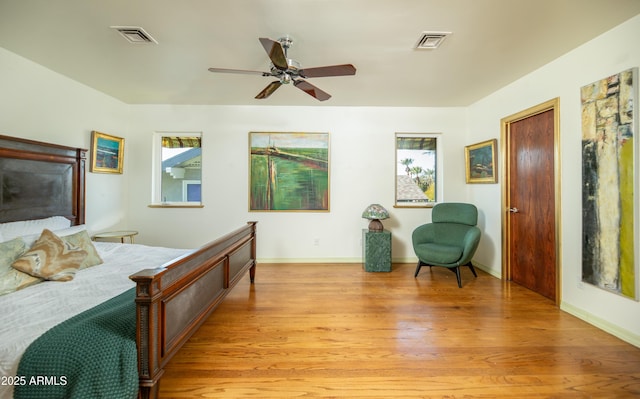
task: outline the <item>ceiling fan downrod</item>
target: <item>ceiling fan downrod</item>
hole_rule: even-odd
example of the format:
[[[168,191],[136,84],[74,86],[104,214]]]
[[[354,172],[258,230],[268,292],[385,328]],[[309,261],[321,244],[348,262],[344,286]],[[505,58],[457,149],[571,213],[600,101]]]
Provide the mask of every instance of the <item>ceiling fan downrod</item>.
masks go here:
[[[278,39],[278,41],[282,46],[284,52],[285,58],[288,58],[288,50],[291,46],[293,42],[293,39],[288,36],[286,36]]]

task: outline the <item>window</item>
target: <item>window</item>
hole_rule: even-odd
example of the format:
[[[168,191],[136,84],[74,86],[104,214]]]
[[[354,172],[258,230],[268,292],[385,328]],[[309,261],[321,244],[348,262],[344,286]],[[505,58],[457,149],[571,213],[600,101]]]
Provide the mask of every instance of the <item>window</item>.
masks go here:
[[[183,184],[182,193],[183,195],[182,200],[184,202],[201,202],[201,180],[185,180],[181,183]]]
[[[435,205],[442,196],[441,178],[442,174],[442,159],[440,145],[440,134],[435,134],[396,133],[396,184],[395,207],[422,207]]]
[[[202,133],[186,132],[156,132],[154,136],[153,194],[152,203],[157,206],[202,206],[201,189]]]

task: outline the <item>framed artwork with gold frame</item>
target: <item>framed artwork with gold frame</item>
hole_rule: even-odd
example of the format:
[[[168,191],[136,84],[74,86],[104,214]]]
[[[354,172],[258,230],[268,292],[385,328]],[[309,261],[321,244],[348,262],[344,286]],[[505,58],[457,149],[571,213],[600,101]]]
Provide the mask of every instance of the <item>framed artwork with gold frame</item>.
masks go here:
[[[124,138],[114,136],[96,131],[92,131],[91,148],[91,160],[90,171],[94,173],[104,173],[123,174],[124,143]]]
[[[267,211],[271,212],[284,211],[329,212],[329,133],[285,132],[249,132],[249,211]]]
[[[497,169],[495,164],[497,157],[497,139],[492,139],[465,147],[465,159],[466,183],[497,183]]]

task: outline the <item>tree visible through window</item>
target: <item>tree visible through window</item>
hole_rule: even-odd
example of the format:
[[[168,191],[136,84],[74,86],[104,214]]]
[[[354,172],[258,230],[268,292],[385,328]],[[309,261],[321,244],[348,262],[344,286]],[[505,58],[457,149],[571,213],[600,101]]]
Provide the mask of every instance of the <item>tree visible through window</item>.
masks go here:
[[[439,157],[438,140],[439,136],[422,134],[398,134],[396,136],[396,206],[430,206],[436,203],[440,195],[439,184]]]

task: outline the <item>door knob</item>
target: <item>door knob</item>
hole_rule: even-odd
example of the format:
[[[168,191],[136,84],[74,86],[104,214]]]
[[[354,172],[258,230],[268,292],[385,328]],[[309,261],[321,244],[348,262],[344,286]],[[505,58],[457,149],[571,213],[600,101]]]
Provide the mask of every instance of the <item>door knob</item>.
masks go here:
[[[510,213],[518,213],[519,211],[519,209],[515,207],[511,208],[508,209]]]

